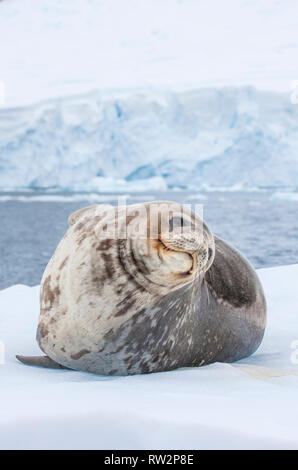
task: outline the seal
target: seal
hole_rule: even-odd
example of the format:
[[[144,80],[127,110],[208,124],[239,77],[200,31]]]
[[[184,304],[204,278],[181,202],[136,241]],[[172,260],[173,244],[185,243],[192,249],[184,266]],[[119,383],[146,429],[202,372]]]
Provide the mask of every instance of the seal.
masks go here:
[[[69,229],[57,248],[43,275],[40,296],[40,316],[37,333],[37,342],[46,356],[36,357],[16,356],[21,362],[33,365],[81,370],[103,375],[128,375],[171,370],[181,367],[200,366],[214,362],[233,362],[250,355],[257,349],[263,337],[266,321],[266,304],[262,286],[252,266],[237,250],[213,234],[198,214],[179,204],[164,201],[116,207],[105,205],[94,205],[76,212],[69,217]]]

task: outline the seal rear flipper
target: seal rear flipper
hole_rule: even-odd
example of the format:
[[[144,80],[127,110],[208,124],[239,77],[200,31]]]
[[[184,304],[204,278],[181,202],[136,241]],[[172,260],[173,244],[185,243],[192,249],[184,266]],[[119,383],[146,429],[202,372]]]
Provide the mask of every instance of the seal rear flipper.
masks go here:
[[[70,369],[66,367],[59,364],[47,356],[24,356],[16,355],[17,359],[24,364],[29,365],[37,366],[47,368],[65,369],[70,370]]]

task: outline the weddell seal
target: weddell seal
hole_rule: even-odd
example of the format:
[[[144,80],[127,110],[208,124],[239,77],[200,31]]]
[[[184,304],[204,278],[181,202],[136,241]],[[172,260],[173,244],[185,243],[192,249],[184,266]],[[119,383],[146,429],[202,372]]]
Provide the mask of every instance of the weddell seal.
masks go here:
[[[16,356],[20,361],[27,364],[87,371],[107,375],[124,375],[165,371],[187,366],[200,366],[214,362],[233,362],[250,355],[258,348],[263,336],[266,320],[266,303],[260,282],[253,268],[241,254],[224,241],[214,236],[196,212],[183,205],[169,202],[152,202],[126,206],[95,205],[79,210],[69,217],[70,226],[45,270],[41,283],[40,302],[41,309],[36,341],[47,356],[35,357]]]

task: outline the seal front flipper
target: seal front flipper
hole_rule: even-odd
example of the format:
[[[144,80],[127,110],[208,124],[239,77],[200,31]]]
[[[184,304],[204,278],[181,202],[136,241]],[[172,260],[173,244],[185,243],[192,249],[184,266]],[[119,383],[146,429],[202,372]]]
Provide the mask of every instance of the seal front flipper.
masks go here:
[[[37,366],[46,368],[65,369],[72,370],[59,364],[47,356],[24,356],[16,355],[17,359],[24,364],[29,365]]]

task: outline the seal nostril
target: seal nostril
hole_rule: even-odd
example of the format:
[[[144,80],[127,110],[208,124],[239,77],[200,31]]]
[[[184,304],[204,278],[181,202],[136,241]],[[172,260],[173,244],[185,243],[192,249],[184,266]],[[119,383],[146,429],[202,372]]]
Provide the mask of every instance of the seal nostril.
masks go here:
[[[210,248],[208,248],[208,260],[210,260],[212,258],[213,254],[213,250]]]

